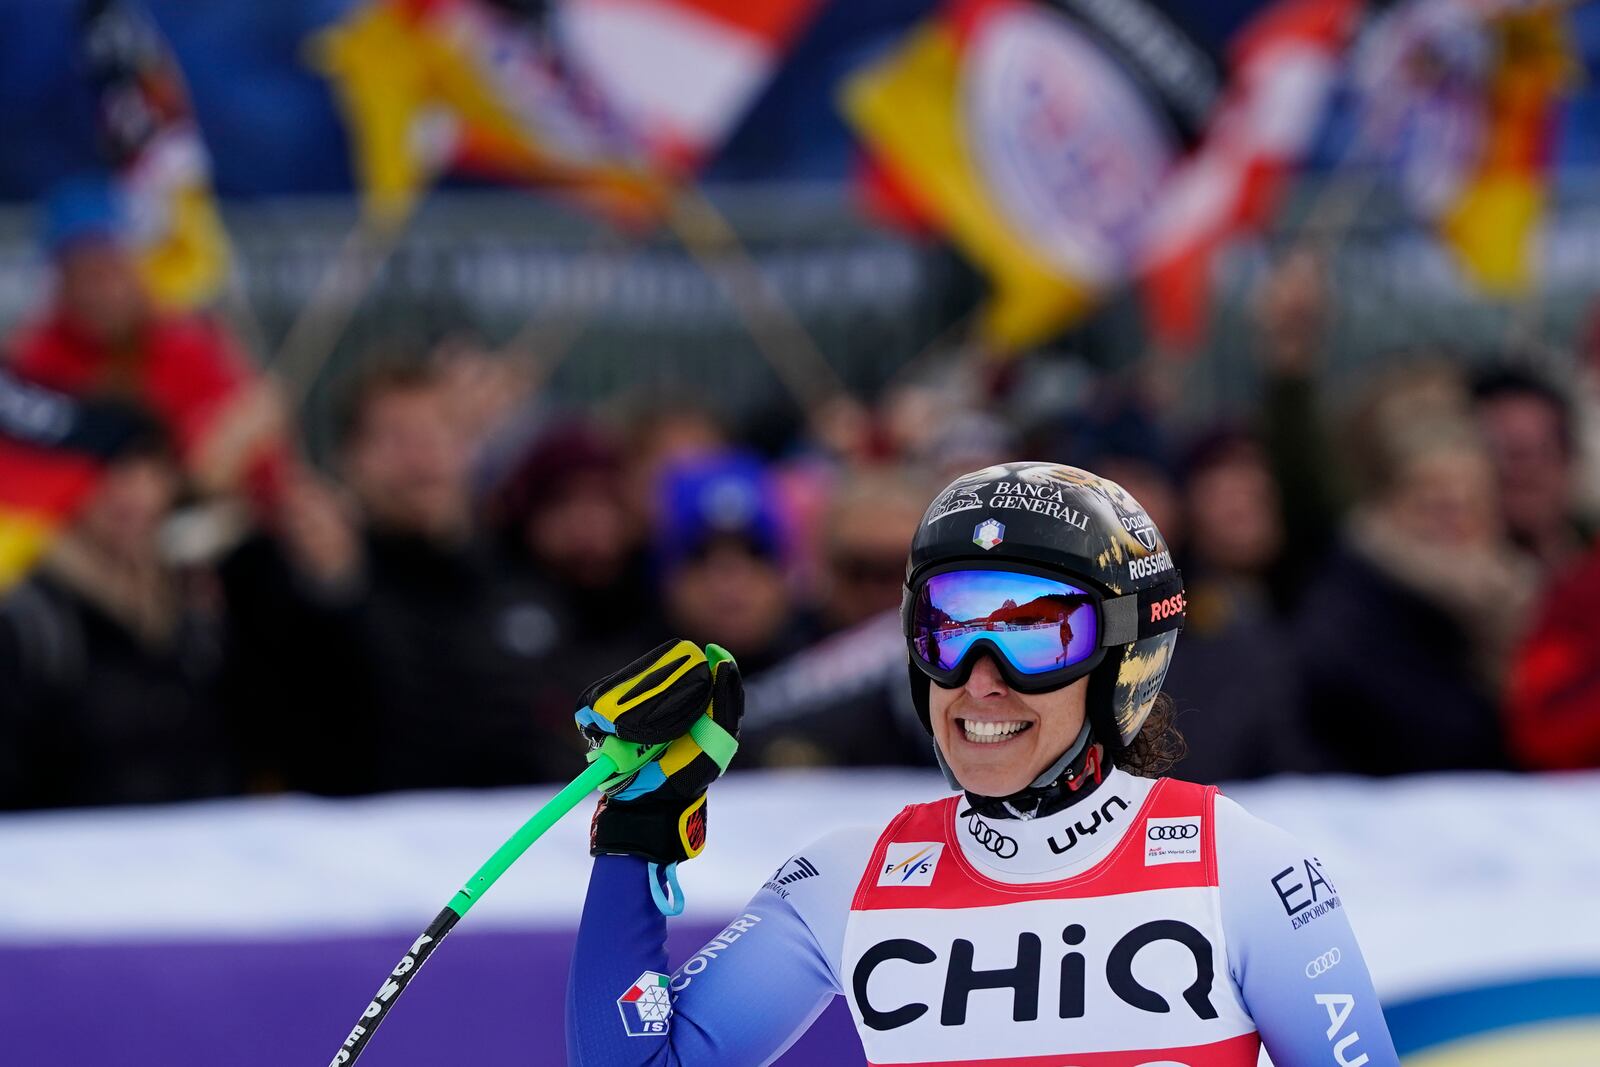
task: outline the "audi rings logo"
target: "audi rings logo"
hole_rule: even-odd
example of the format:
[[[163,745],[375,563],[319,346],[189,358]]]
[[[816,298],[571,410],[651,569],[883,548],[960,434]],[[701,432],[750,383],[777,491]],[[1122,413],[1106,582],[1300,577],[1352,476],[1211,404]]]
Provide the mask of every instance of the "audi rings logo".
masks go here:
[[[1000,832],[980,819],[975,815],[971,815],[966,829],[976,842],[1001,859],[1008,859],[1017,855],[1019,846],[1015,839]]]
[[[1314,979],[1330,970],[1341,961],[1341,950],[1336,946],[1311,961],[1306,965],[1304,972],[1309,979]]]
[[[1190,823],[1186,824],[1148,827],[1147,840],[1168,840],[1191,839],[1198,835],[1199,829],[1197,824]]]

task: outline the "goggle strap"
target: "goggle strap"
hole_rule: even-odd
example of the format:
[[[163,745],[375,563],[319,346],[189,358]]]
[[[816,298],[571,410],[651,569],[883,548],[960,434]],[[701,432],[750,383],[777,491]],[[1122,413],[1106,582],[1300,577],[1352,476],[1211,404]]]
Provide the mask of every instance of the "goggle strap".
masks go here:
[[[1143,638],[1181,629],[1186,618],[1186,590],[1181,576],[1174,572],[1170,577],[1160,584],[1139,593],[1138,623],[1139,637]]]
[[[1149,589],[1105,600],[1102,606],[1104,623],[1101,643],[1108,647],[1127,644],[1140,639],[1181,628],[1186,608],[1185,590],[1181,577],[1175,576]]]
[[[1110,647],[1131,643],[1139,637],[1139,606],[1140,594],[1130,594],[1105,600],[1102,605],[1103,625],[1100,644]]]

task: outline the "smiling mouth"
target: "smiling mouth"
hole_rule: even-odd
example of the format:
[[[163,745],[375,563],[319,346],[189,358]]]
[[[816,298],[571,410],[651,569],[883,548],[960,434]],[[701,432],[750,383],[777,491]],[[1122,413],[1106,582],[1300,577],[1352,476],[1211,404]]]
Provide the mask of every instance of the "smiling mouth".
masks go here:
[[[1032,727],[1032,723],[1024,721],[978,721],[957,718],[955,721],[963,737],[967,742],[975,744],[1002,744],[1018,737]]]

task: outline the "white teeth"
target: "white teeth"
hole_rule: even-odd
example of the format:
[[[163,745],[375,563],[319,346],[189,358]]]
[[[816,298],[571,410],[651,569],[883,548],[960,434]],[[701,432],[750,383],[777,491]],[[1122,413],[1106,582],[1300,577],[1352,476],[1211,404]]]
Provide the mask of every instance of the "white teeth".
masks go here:
[[[963,720],[962,725],[966,740],[975,743],[997,743],[1008,739],[1028,726],[1026,722],[1018,721],[998,722]]]

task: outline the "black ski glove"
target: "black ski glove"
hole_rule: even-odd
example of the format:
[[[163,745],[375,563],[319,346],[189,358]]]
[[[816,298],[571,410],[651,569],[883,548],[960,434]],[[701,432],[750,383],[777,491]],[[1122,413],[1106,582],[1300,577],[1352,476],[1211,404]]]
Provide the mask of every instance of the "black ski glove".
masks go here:
[[[591,823],[591,855],[634,854],[664,867],[699,855],[706,841],[706,789],[725,771],[734,754],[744,705],[739,669],[729,653],[714,644],[702,650],[688,641],[668,642],[585,690],[575,720],[588,741],[596,749],[611,737],[639,745],[664,746],[660,754],[631,775],[607,786]]]

